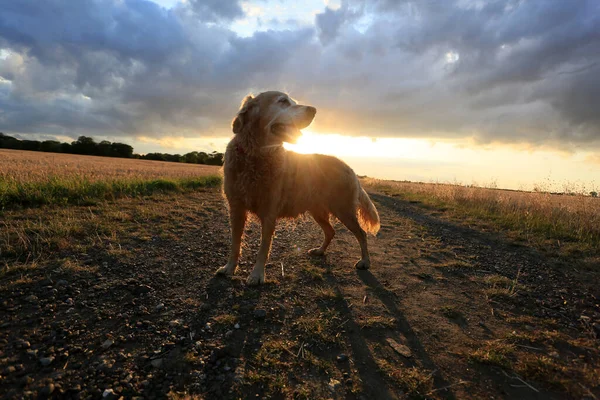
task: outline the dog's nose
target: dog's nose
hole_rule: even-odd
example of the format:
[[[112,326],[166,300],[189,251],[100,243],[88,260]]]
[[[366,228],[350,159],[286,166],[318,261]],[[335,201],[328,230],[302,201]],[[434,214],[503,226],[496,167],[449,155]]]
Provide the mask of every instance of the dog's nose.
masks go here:
[[[315,116],[317,111],[315,107],[310,106],[306,106],[307,110],[307,112],[312,116],[310,117],[314,117]]]

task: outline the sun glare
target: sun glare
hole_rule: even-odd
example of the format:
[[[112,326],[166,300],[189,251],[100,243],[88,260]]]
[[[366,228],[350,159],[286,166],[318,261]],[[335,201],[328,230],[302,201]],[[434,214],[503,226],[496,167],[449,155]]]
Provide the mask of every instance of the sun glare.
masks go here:
[[[302,135],[295,144],[284,143],[284,148],[298,153],[307,154],[315,153],[326,154],[342,157],[368,157],[391,158],[418,158],[426,156],[427,152],[431,145],[427,140],[417,139],[383,138],[352,137],[335,134],[319,134],[304,130]]]

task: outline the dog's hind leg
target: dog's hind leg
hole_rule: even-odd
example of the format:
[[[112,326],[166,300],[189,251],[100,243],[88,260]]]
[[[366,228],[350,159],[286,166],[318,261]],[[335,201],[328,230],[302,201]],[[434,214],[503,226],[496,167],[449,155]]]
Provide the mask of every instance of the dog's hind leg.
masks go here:
[[[323,231],[325,237],[321,247],[312,249],[308,251],[308,254],[312,256],[323,256],[326,250],[329,245],[335,234],[335,230],[331,225],[329,221],[329,213],[315,213],[311,212],[311,214],[317,223],[319,224]]]
[[[235,272],[238,262],[240,254],[243,232],[247,216],[246,210],[241,208],[230,207],[231,238],[231,250],[229,259],[226,265],[218,269],[216,273],[218,275],[232,276]]]
[[[247,285],[254,286],[265,282],[265,267],[269,254],[276,223],[276,217],[266,217],[261,220],[262,230],[261,244],[255,265],[250,275],[246,281]]]
[[[361,249],[361,259],[355,265],[355,269],[370,269],[370,259],[368,250],[367,245],[367,236],[365,231],[361,228],[357,218],[356,214],[344,213],[340,213],[338,216],[336,213],[336,217],[354,234],[358,241],[360,245]]]

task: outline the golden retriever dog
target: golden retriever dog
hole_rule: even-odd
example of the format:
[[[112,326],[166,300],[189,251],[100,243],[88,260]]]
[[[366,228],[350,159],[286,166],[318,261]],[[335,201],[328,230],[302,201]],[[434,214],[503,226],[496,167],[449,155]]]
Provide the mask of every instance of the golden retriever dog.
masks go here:
[[[376,234],[380,226],[378,212],[353,171],[347,164],[335,157],[317,154],[304,155],[285,150],[283,142],[294,143],[301,134],[300,130],[309,126],[316,114],[316,108],[309,106],[299,105],[285,93],[270,91],[254,96],[246,96],[231,126],[235,135],[227,146],[224,164],[224,191],[229,207],[231,230],[231,250],[229,259],[226,265],[217,270],[217,275],[232,276],[237,268],[245,222],[250,212],[260,219],[262,230],[261,243],[255,265],[247,281],[247,285],[256,285],[265,282],[265,267],[269,254],[277,220],[281,218],[294,218],[308,212],[322,228],[325,236],[321,247],[308,251],[311,256],[323,256],[336,232],[330,223],[330,215],[336,216],[356,237],[360,245],[362,258],[354,266],[359,269],[369,269],[370,263],[366,233]]]

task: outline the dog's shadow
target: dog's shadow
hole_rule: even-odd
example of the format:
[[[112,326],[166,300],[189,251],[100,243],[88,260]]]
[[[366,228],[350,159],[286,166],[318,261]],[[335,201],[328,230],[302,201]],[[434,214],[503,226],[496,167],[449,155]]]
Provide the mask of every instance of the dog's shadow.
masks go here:
[[[430,371],[433,381],[433,390],[440,389],[435,393],[440,397],[453,400],[455,396],[444,377],[439,373],[439,369],[427,353],[415,332],[406,318],[398,308],[395,301],[395,295],[387,290],[369,270],[357,270],[349,265],[343,268],[352,268],[371,293],[378,298],[395,320],[395,326],[382,334],[370,334],[357,322],[351,309],[353,305],[344,297],[342,286],[346,278],[337,276],[334,272],[336,266],[326,257],[311,257],[310,262],[313,266],[321,268],[325,271],[325,282],[336,292],[334,307],[344,322],[345,336],[352,352],[353,366],[357,369],[363,384],[362,388],[367,397],[381,399],[395,398],[398,393],[398,388],[394,389],[390,386],[388,373],[382,369],[376,355],[371,352],[371,348],[390,346],[385,340],[391,338],[410,347],[412,358],[399,357],[396,367],[403,368],[415,367],[419,365]],[[427,392],[418,395],[427,397]],[[341,366],[345,369],[351,366]],[[399,388],[401,392],[405,388]]]

